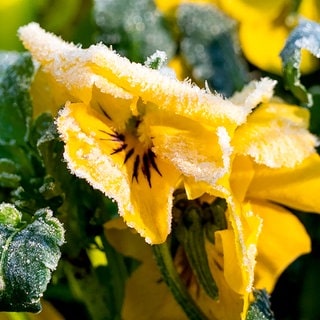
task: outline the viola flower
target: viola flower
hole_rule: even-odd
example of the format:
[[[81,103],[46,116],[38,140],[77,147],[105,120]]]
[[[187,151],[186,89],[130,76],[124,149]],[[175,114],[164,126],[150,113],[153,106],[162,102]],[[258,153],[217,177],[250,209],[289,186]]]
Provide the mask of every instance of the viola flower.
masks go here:
[[[189,272],[187,284],[189,292],[201,309],[209,318],[226,319],[245,319],[248,306],[251,299],[252,288],[265,289],[271,293],[278,278],[285,268],[299,256],[310,251],[310,239],[303,226],[295,216],[283,206],[320,213],[320,200],[316,199],[319,182],[320,159],[315,150],[317,139],[308,130],[309,114],[307,110],[296,106],[288,105],[276,99],[263,103],[249,116],[247,122],[237,129],[233,138],[234,154],[230,179],[230,191],[232,195],[228,200],[228,208],[226,215],[228,222],[227,228],[214,233],[215,245],[207,241],[207,253],[211,271],[219,290],[219,297],[216,301],[211,298],[200,288],[196,278]],[[143,293],[150,298],[149,307],[157,309],[151,301],[156,296],[165,297],[169,307],[160,311],[170,315],[170,310],[176,310],[174,302],[170,300],[170,293],[157,282],[156,271],[148,264],[143,264],[128,281],[125,305],[126,319],[131,319],[130,314],[139,317],[140,308],[133,312],[133,306],[138,304],[142,297],[136,294],[136,288],[140,283],[149,294]],[[241,93],[234,96],[232,100],[243,105],[257,103],[256,96],[252,93],[255,83],[251,83]],[[182,277],[186,277],[187,263],[183,255],[176,255],[175,260]],[[124,235],[119,234],[112,242],[118,249]],[[149,273],[153,274],[152,278],[142,278]],[[145,250],[139,248],[140,255]]]
[[[315,151],[317,139],[308,132],[309,112],[305,109],[289,105],[276,101],[264,101],[248,118],[246,123],[237,128],[231,142],[234,148],[229,190],[230,194],[226,216],[228,220],[227,228],[214,232],[215,244],[207,242],[207,251],[210,268],[219,291],[219,298],[215,300],[209,297],[201,288],[191,271],[186,281],[189,292],[204,313],[211,319],[245,319],[253,287],[266,289],[271,292],[280,274],[296,257],[310,251],[310,240],[304,228],[295,216],[281,205],[288,205],[294,208],[320,212],[320,201],[314,199],[317,193],[308,191],[318,189],[320,181],[317,174],[320,169],[320,161]],[[133,274],[127,284],[123,313],[125,319],[138,318],[143,317],[142,310],[135,307],[147,299],[150,310],[158,310],[160,320],[163,315],[153,301],[166,301],[166,314],[180,314],[176,303],[165,286],[157,280],[161,275],[157,273],[151,253],[144,255],[150,248],[142,244],[136,252],[129,255],[142,260],[142,265]],[[233,96],[233,101],[244,106],[257,104],[262,98],[256,95],[256,83],[251,83],[240,93]],[[186,277],[187,264],[184,256],[177,253],[175,260],[181,276]],[[121,245],[121,239],[125,239],[122,232],[111,243],[122,252],[130,250],[125,244]],[[199,189],[190,183],[190,193],[194,196]],[[109,240],[115,233],[108,230],[106,233]],[[290,200],[286,196],[281,196],[281,189],[286,190],[284,194],[288,193]],[[285,173],[286,179],[274,178]],[[302,180],[309,175],[314,179]],[[299,199],[301,192],[305,197]],[[301,174],[294,174],[298,170]],[[205,190],[210,191],[208,185]],[[178,319],[185,319],[182,315]],[[228,184],[223,185],[228,189]]]
[[[241,46],[246,57],[250,62],[263,70],[277,74],[281,74],[282,67],[281,60],[279,55],[291,30],[297,25],[299,16],[301,16],[316,21],[320,21],[320,11],[319,2],[315,0],[302,0],[297,8],[295,8],[295,1],[280,0],[267,1],[219,0],[213,2],[217,4],[223,11],[239,22],[239,34]],[[302,73],[309,73],[315,70],[318,66],[317,60],[310,54],[303,51],[301,69]]]
[[[255,268],[254,287],[259,288],[265,288],[268,292],[272,291],[277,279],[287,266],[301,255],[307,253],[311,250],[310,239],[300,221],[290,212],[288,208],[309,212],[320,213],[320,201],[317,194],[320,187],[320,158],[315,149],[318,144],[318,139],[308,131],[309,121],[309,110],[300,107],[286,104],[280,101],[270,101],[259,106],[244,125],[239,128],[234,135],[235,155],[231,172],[230,183],[234,195],[241,204],[249,203],[253,214],[262,219],[262,226],[257,245],[257,264]]]
[[[219,180],[229,171],[230,139],[236,127],[245,122],[247,115],[255,105],[238,106],[218,96],[200,89],[187,82],[181,82],[140,64],[132,63],[101,44],[85,49],[65,42],[59,38],[46,32],[34,23],[19,29],[19,34],[26,48],[31,52],[33,59],[40,64],[42,72],[46,73],[68,93],[69,99],[57,117],[57,126],[65,146],[64,156],[72,173],[87,180],[93,187],[103,192],[118,203],[119,211],[128,225],[134,228],[150,243],[162,243],[170,231],[171,221],[172,193],[185,176],[219,189]],[[265,80],[261,85],[268,87],[269,80]]]

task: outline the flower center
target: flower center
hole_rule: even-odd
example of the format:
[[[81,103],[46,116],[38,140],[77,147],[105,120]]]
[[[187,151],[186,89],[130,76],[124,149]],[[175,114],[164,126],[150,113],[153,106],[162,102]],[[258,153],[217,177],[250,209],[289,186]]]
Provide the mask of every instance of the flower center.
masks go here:
[[[152,149],[152,138],[148,136],[141,116],[132,116],[127,122],[124,132],[119,132],[115,129],[110,132],[103,130],[98,130],[109,137],[105,139],[103,138],[100,140],[106,140],[115,144],[112,150],[111,155],[122,153],[124,154],[123,163],[125,165],[131,166],[131,181],[139,183],[140,176],[140,172],[142,172],[143,176],[147,181],[150,188],[152,187],[151,176],[152,169],[160,176],[162,176],[156,162],[156,156]],[[112,121],[109,115],[103,110],[101,111],[107,119]]]

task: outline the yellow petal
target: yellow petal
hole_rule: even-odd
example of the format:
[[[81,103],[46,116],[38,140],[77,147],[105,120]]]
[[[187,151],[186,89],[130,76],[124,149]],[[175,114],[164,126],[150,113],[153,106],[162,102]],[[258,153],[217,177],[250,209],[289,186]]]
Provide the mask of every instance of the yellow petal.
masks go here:
[[[130,107],[135,99],[132,95],[127,94],[121,90],[121,88],[116,87],[111,84],[103,79],[98,80],[93,86],[92,93],[92,98],[90,102],[90,106],[96,110],[104,113],[111,122],[112,120],[112,125],[118,130],[124,130],[128,120],[132,115]]]
[[[319,195],[320,185],[320,160],[319,155],[315,154],[306,159],[299,165],[293,168],[270,169],[264,166],[255,165],[255,175],[247,193],[247,197],[250,198],[266,199],[293,208],[300,210],[320,213],[320,199]]]
[[[117,201],[120,213],[128,225],[134,228],[150,243],[160,243],[164,241],[170,231],[171,221],[172,194],[180,175],[173,166],[158,158],[157,165],[161,175],[151,168],[151,181],[147,181],[142,172],[134,176],[134,160],[133,156],[125,162],[125,152],[115,152],[114,142],[106,133],[110,129],[94,110],[83,104],[77,104],[68,104],[59,115],[57,122],[58,129],[65,144],[65,151],[64,156],[71,171],[79,177],[85,179],[95,188],[101,191],[111,198]]]
[[[141,264],[127,281],[125,298],[122,316],[124,320],[137,319],[178,319],[180,320],[187,319],[182,310],[175,301],[171,293],[163,281],[159,281],[161,277],[152,255],[151,248],[138,237],[128,230],[123,229],[113,228],[111,223],[106,224],[105,234],[109,242],[121,253],[139,260]],[[213,300],[205,294],[196,282],[195,277],[191,277],[188,286],[189,292],[204,313],[211,319],[228,320],[245,319],[249,296],[249,292],[236,293],[229,285],[225,277],[224,268],[230,267],[229,264],[234,267],[234,270],[241,269],[235,258],[229,259],[235,254],[234,237],[231,230],[225,230],[220,232],[216,232],[216,245],[206,242],[210,267],[219,288],[219,300]],[[175,263],[183,269],[186,268],[185,256],[177,255]],[[237,276],[233,273],[232,277]]]
[[[226,253],[231,255],[230,259],[234,263],[228,263],[225,272],[225,276],[229,284],[235,291],[240,293],[247,292],[251,292],[253,284],[254,276],[255,259],[257,252],[257,245],[258,239],[261,229],[262,220],[252,212],[251,207],[249,203],[240,203],[235,199],[227,198],[228,204],[227,216],[231,224],[234,234],[234,245],[236,249],[236,256],[230,250]],[[238,265],[242,266],[237,272],[235,268]],[[237,274],[241,273],[241,276]]]
[[[185,118],[156,113],[150,114],[145,117],[150,126],[150,134],[153,138],[153,149],[156,154],[170,162],[183,174],[187,177],[192,177],[196,183],[200,183],[204,182],[215,188],[218,180],[230,171],[230,158],[232,151],[229,134],[224,127],[213,128],[204,126],[197,122]]]
[[[207,310],[206,314],[213,315],[212,319],[245,319],[249,301],[249,297],[250,291],[245,288],[251,284],[245,282],[249,279],[242,276],[246,274],[243,270],[243,265],[239,263],[238,255],[237,254],[235,244],[236,239],[232,230],[224,230],[215,232],[215,244],[207,243],[208,260],[214,278],[219,289],[219,299],[215,301],[209,299],[205,297],[199,298],[199,303],[205,311]],[[235,291],[233,285],[236,283],[242,283],[236,289],[242,288],[244,290],[240,290]]]
[[[274,88],[276,84],[276,81],[265,77],[258,81],[252,81],[243,88],[240,92],[236,92],[231,98],[230,100],[234,103],[238,105],[243,105],[249,108],[253,109],[258,105],[263,102],[268,102],[271,98],[273,94]]]
[[[139,260],[141,263],[126,282],[125,297],[122,312],[122,319],[127,320],[147,320],[151,319],[158,320],[168,319],[186,320],[187,318],[180,306],[177,303],[164,281],[161,281],[162,278],[152,253],[151,247],[144,242],[141,238],[134,234],[128,229],[112,229],[108,223],[106,226],[105,233],[108,240],[117,250],[125,255]]]
[[[206,241],[206,248],[208,256],[208,263],[219,292],[219,297],[216,301],[209,297],[199,285],[195,277],[188,277],[188,286],[189,292],[193,298],[197,303],[203,312],[207,315],[208,319],[212,319],[227,320],[231,319],[236,320],[245,319],[249,298],[249,292],[245,291],[241,293],[235,292],[228,281],[227,276],[231,275],[225,270],[228,269],[230,264],[236,273],[231,274],[232,278],[238,278],[237,281],[242,281],[241,276],[241,270],[242,266],[238,263],[236,256],[236,252],[234,243],[235,239],[232,230],[224,230],[215,232],[215,245],[208,241]],[[176,262],[180,267],[186,262],[183,257],[180,257],[177,253],[176,258]]]
[[[184,186],[188,199],[195,199],[200,197],[206,194],[208,194],[215,197],[226,198],[230,195],[229,174],[226,174],[221,178],[216,181],[214,185],[208,183],[203,181],[197,181],[192,177],[183,177]]]
[[[257,264],[255,270],[255,288],[260,289],[265,289],[270,293],[273,289],[280,274],[298,257],[303,254],[308,253],[311,249],[311,242],[309,237],[301,222],[293,214],[281,207],[264,201],[251,201],[252,210],[259,215],[263,220],[263,225],[258,244],[258,249]]]
[[[308,111],[297,106],[275,103],[270,103],[259,106],[248,119],[247,123],[238,128],[235,134],[233,141],[235,148],[235,152],[238,154],[251,156],[257,163],[266,165],[273,168],[286,167],[293,167],[315,152],[315,147],[318,143],[317,138],[307,130],[309,115]]]
[[[254,176],[254,168],[252,159],[248,157],[242,156],[236,156],[233,161],[230,179],[230,183],[232,191],[234,195],[239,201],[245,201],[247,191]]]
[[[91,98],[92,88],[95,78],[90,71],[90,69],[84,61],[83,56],[78,54],[80,48],[70,43],[65,42],[60,38],[46,32],[40,28],[38,24],[34,23],[30,23],[25,27],[19,28],[19,35],[26,49],[28,49],[32,55],[33,59],[40,63],[44,71],[48,73],[59,83],[65,87],[68,92],[75,99],[72,101],[82,101],[88,103]]]
[[[32,23],[19,29],[19,35],[25,46],[31,53],[34,59],[41,63],[45,71],[50,72],[57,81],[65,85],[72,96],[88,104],[91,100],[93,84],[101,78],[117,87],[122,88],[128,93],[141,98],[143,102],[150,102],[158,106],[158,108],[174,114],[178,114],[209,125],[238,125],[244,122],[251,109],[237,106],[222,97],[207,92],[187,82],[181,82],[163,75],[157,70],[150,69],[140,64],[132,63],[127,59],[120,56],[102,44],[94,45],[87,49],[83,49],[67,43],[52,34],[46,32],[34,23]]]
[[[33,115],[35,118],[42,113],[47,112],[51,113],[52,115],[56,115],[59,109],[64,105],[66,101],[72,99],[72,96],[68,94],[68,92],[63,85],[59,83],[54,79],[50,73],[44,72],[41,68],[37,71],[31,86],[31,93],[33,105]]]

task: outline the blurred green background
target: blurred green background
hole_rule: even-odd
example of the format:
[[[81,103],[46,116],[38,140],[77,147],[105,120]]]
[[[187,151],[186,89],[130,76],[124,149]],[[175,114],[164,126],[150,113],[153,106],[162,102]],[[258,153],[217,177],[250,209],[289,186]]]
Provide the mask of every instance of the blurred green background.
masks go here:
[[[80,41],[85,44],[89,44],[93,37],[93,23],[91,11],[92,11],[92,1],[88,0],[70,0],[66,1],[60,0],[6,0],[0,2],[0,21],[1,25],[0,36],[0,48],[3,50],[17,50],[22,51],[23,47],[16,35],[18,27],[32,21],[37,21],[46,29],[60,35],[64,38],[68,40]]]

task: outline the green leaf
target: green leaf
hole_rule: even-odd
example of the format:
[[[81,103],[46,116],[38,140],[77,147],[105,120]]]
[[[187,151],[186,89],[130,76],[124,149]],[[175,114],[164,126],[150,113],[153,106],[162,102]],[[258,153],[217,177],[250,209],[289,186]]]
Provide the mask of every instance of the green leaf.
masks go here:
[[[76,264],[64,263],[63,265],[72,291],[77,300],[82,301],[86,307],[92,319],[101,320],[121,320],[121,312],[125,291],[125,286],[129,273],[126,258],[115,250],[111,246],[101,234],[102,246],[100,249],[105,253],[108,262],[107,265],[100,265],[95,268],[89,263],[87,256],[81,256],[81,263]],[[78,260],[80,255],[77,256]]]
[[[210,297],[217,300],[219,296],[218,288],[209,268],[207,253],[205,247],[205,234],[202,222],[200,209],[195,207],[191,207],[183,212],[183,222],[176,226],[175,234],[180,243],[183,247],[188,259],[188,261],[201,286]]]
[[[0,185],[1,187],[10,188],[17,188],[19,185],[21,178],[19,174],[18,175],[18,170],[16,164],[11,160],[2,158],[1,160],[0,158]]]
[[[305,49],[318,58],[320,58],[320,24],[306,19],[300,19],[298,26],[291,32],[280,55],[282,59],[284,78],[286,88],[290,89],[294,96],[307,106],[312,106],[312,95],[307,90],[300,80],[301,75],[300,71],[301,55],[301,50]]]
[[[169,59],[173,56],[176,50],[176,45],[165,25],[165,22],[159,11],[158,12],[152,0],[94,0],[94,15],[96,23],[100,29],[98,40],[110,45],[121,54],[127,57],[131,60],[142,63],[152,54],[157,50],[165,51]]]
[[[0,158],[3,163],[13,163],[10,167],[7,165],[0,167],[1,172],[3,175],[8,177],[7,182],[3,181],[2,187],[9,187],[11,188],[16,186],[16,182],[18,182],[18,179],[24,179],[25,181],[29,180],[33,177],[34,173],[34,168],[31,162],[30,157],[30,149],[29,152],[23,147],[14,144],[12,145],[3,145],[2,146],[0,142]],[[16,175],[11,177],[13,179],[9,178],[12,173]]]
[[[64,243],[64,230],[61,224],[56,218],[52,217],[52,212],[48,209],[41,209],[36,212],[30,224],[22,220],[22,215],[12,204],[0,204],[0,250],[1,254],[0,261],[0,311],[18,311],[37,312],[41,310],[40,299],[50,280],[52,271],[56,268],[60,255],[60,251],[59,247]]]
[[[31,143],[33,147],[38,148],[42,145],[42,143],[56,139],[58,136],[57,132],[54,125],[54,120],[52,115],[48,113],[43,113],[37,117],[34,121],[31,128],[30,133],[30,143]]]
[[[32,113],[32,106],[29,91],[34,69],[30,55],[26,53],[6,52],[0,52],[0,130],[1,134],[0,141],[1,146],[10,144],[23,145],[28,134]]]
[[[250,304],[247,314],[246,320],[274,320],[274,316],[273,313],[270,308],[270,304],[269,297],[268,293],[264,290],[254,290],[254,293],[255,301]]]
[[[226,16],[212,5],[204,5],[184,4],[179,7],[177,11],[177,21],[181,34],[181,54],[191,68],[193,78],[198,81],[207,81],[210,87],[229,97],[235,91],[241,89],[248,80],[248,75],[244,61],[239,54],[239,48],[235,40],[236,28],[235,22]]]
[[[34,169],[31,160],[31,151],[27,143],[31,122],[32,110],[32,106],[29,92],[34,70],[30,55],[26,53],[8,52],[0,52],[0,153],[0,186],[4,188],[17,188],[23,179],[28,182],[34,174]]]

